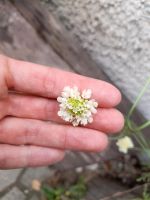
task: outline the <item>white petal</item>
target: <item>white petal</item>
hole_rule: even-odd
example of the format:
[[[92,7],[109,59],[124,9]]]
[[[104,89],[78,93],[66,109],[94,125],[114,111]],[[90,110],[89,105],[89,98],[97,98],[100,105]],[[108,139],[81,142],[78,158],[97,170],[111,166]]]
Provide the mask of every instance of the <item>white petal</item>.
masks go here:
[[[72,89],[70,89],[70,97],[74,97],[74,90]]]
[[[63,103],[59,104],[60,109],[61,108],[65,108],[64,109],[66,108],[66,103]]]
[[[65,117],[65,119],[64,117],[65,121],[70,122],[71,118],[69,117]]]
[[[72,109],[72,105],[68,103],[67,102],[66,106],[68,109]]]
[[[78,87],[76,86],[74,86],[73,89],[74,91],[78,91]]]
[[[94,115],[95,114],[97,113],[97,110],[93,107],[92,106],[91,111]]]
[[[57,100],[59,102],[61,102],[62,98],[63,97],[58,97]]]
[[[70,96],[69,92],[62,92],[62,97],[67,98]]]
[[[65,86],[67,87],[64,87],[63,91],[66,92],[70,92],[70,88],[71,89],[69,86]]]
[[[91,96],[92,92],[89,88],[88,90],[83,90],[82,95],[83,98],[85,99],[89,99]]]
[[[79,125],[79,123],[80,123],[82,119],[80,117],[76,118],[76,119]]]
[[[58,116],[62,116],[63,115],[62,111],[58,111],[57,115],[58,113]]]
[[[91,116],[91,112],[89,111],[86,112],[86,117],[90,117]]]
[[[79,92],[77,87],[73,87],[75,88],[71,88],[70,91],[70,97],[74,98],[78,98],[80,96],[80,92]]]
[[[86,103],[88,107],[89,108],[93,107],[93,102],[94,101],[90,100]]]
[[[87,118],[83,118],[81,122],[81,124],[86,125],[88,122]]]
[[[75,120],[72,122],[73,126],[78,126],[80,124]]]
[[[93,118],[91,117],[89,117],[88,120],[89,123],[92,123],[93,122]]]
[[[88,102],[87,101],[86,106],[89,110],[91,107],[90,103]]]
[[[66,98],[60,97],[58,97],[57,100],[58,102],[63,103],[61,102],[66,102]]]
[[[98,103],[95,101],[94,103],[93,101],[93,106],[97,108],[98,107]]]

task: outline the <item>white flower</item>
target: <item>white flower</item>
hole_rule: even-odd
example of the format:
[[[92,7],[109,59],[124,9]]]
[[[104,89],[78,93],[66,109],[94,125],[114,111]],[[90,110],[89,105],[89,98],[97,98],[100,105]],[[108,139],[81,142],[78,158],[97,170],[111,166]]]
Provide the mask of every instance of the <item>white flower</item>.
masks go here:
[[[41,187],[41,182],[40,181],[35,179],[36,180],[32,180],[32,189],[36,191],[40,191]]]
[[[127,153],[129,149],[134,147],[134,144],[131,138],[127,136],[124,137],[120,139],[119,138],[116,144],[118,147],[120,152],[127,154],[125,153]]]
[[[98,107],[98,103],[93,99],[90,100],[91,94],[92,96],[92,92],[90,89],[84,90],[80,93],[77,87],[75,86],[72,88],[68,86],[64,88],[61,94],[61,97],[59,97],[58,96],[57,101],[61,104],[59,105],[60,109],[58,112],[58,116],[59,116],[64,120],[73,124],[73,126],[84,125],[88,124],[93,122],[93,119],[92,114],[94,114],[97,112],[96,108]]]

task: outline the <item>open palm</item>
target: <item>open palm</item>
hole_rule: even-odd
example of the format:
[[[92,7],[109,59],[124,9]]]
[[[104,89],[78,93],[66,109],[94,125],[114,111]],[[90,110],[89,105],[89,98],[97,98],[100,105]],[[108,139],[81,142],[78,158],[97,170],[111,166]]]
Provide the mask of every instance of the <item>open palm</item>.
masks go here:
[[[108,142],[107,134],[118,132],[123,127],[124,121],[122,114],[118,110],[114,108],[121,100],[121,94],[114,86],[106,82],[82,76],[72,73],[59,70],[54,68],[50,68],[34,64],[16,60],[2,56],[0,56],[0,168],[14,168],[30,166],[40,166],[53,163],[63,159],[66,149],[73,150],[91,151],[95,152],[104,150],[107,146]],[[80,90],[87,89],[91,89],[93,93],[93,97],[99,104],[98,112],[94,117],[93,123],[84,127],[73,127],[71,124],[69,125],[59,118],[57,114],[59,107],[58,103],[56,100],[65,86],[77,86]]]

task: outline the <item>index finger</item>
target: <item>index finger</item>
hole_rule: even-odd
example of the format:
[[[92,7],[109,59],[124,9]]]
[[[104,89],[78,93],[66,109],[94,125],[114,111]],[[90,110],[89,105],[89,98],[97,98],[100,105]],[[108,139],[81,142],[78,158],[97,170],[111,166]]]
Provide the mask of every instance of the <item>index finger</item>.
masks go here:
[[[121,95],[118,89],[109,83],[99,80],[82,76],[74,73],[68,72],[54,68],[50,68],[40,65],[22,61],[20,61],[5,57],[2,56],[1,63],[8,69],[9,75],[7,79],[8,88],[21,92],[37,95],[49,98],[57,98],[65,86],[77,86],[81,91],[85,89],[92,89],[92,97],[98,101],[100,107],[114,107],[119,103],[121,99]]]

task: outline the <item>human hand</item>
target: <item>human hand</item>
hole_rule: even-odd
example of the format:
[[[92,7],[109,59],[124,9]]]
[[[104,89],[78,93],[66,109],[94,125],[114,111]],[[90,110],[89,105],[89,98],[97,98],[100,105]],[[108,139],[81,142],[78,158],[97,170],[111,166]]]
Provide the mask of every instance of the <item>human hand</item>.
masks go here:
[[[102,151],[108,146],[108,139],[107,134],[120,131],[124,124],[124,120],[122,114],[114,108],[121,100],[121,93],[112,85],[103,81],[81,76],[76,74],[42,66],[12,59],[4,56],[0,56],[0,168],[3,169],[24,167],[31,166],[39,166],[51,164],[63,159],[64,155],[66,149],[70,150],[93,151],[93,152]],[[56,100],[65,86],[73,86],[76,85],[80,90],[87,89],[91,89],[93,93],[92,97],[99,103],[98,111],[94,118],[93,123],[83,127],[75,127],[67,124],[58,117],[57,113],[59,109],[58,103]]]

